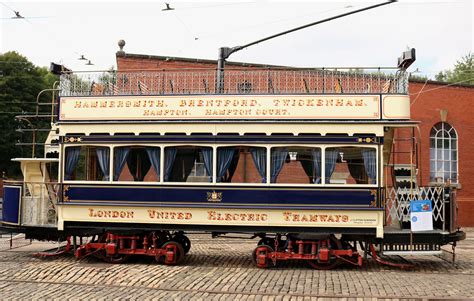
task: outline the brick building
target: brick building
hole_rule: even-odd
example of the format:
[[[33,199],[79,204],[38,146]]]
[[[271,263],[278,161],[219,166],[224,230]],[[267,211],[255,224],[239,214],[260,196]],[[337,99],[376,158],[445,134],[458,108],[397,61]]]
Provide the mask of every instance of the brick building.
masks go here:
[[[463,226],[474,226],[474,168],[472,153],[474,152],[474,110],[472,104],[474,97],[474,86],[460,85],[449,85],[445,83],[430,81],[411,81],[409,88],[412,103],[411,110],[412,119],[420,121],[418,146],[419,154],[419,164],[423,173],[419,175],[421,180],[418,184],[423,186],[449,182],[454,186],[458,188],[457,197],[459,212],[459,224]],[[217,63],[213,60],[132,54],[119,51],[116,55],[118,71],[146,70],[201,69],[216,69]],[[287,67],[256,64],[228,62],[226,67],[230,69],[253,69],[260,68],[279,69]],[[402,142],[399,147],[404,147]]]

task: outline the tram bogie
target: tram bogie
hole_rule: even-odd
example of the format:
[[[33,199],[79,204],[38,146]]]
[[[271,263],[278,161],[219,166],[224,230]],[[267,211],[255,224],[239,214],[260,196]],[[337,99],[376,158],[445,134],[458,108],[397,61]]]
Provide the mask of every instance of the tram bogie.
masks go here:
[[[287,235],[285,239],[280,238],[283,236],[279,235],[273,239],[269,238],[262,239],[257,245],[253,253],[253,260],[257,267],[264,268],[277,264],[278,261],[284,261],[291,260],[307,262],[309,266],[318,269],[332,269],[343,263],[361,267],[363,261],[361,256],[357,250],[357,246],[352,246],[348,243],[337,238],[333,235],[326,235],[320,236],[320,239],[315,239],[311,240],[307,239],[303,240],[291,235]]]
[[[147,256],[155,258],[156,261],[168,265],[172,265],[179,264],[184,258],[185,254],[189,252],[191,245],[189,238],[182,233],[172,234],[167,231],[153,231],[151,232],[144,232],[132,234],[122,234],[111,232],[106,232],[99,236],[95,237],[89,242],[82,244],[76,248],[74,253],[77,259],[92,255],[110,263],[123,263],[131,256]]]

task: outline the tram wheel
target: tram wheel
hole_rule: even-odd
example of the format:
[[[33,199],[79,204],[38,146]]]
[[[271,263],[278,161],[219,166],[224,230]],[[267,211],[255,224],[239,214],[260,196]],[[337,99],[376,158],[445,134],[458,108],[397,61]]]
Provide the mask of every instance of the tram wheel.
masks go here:
[[[309,265],[309,266],[315,269],[324,270],[329,270],[334,268],[338,266],[342,263],[340,259],[338,258],[330,258],[328,262],[321,262],[317,260],[306,260]],[[337,250],[338,250],[342,249],[342,244],[340,240],[335,237],[335,236],[331,235],[328,239],[330,244],[330,249]]]
[[[117,264],[126,262],[130,257],[130,255],[123,254],[119,254],[117,255],[112,257],[106,256],[104,258],[105,261],[109,263]]]
[[[117,264],[123,263],[127,261],[130,257],[130,255],[126,254],[116,254],[113,256],[108,256],[104,253],[106,252],[97,252],[99,253],[95,253],[97,258],[98,258],[108,263]]]
[[[258,245],[254,250],[252,254],[252,258],[253,262],[257,267],[262,268],[266,268],[268,267],[270,263],[271,258],[270,260],[266,255],[267,254],[273,252],[273,248],[267,245]],[[259,256],[264,256],[265,254],[265,257],[261,259]]]
[[[169,241],[165,243],[164,243],[162,247],[162,249],[174,249],[174,257],[173,259],[167,258],[167,253],[163,256],[159,256],[156,260],[161,263],[162,262],[167,265],[175,265],[180,263],[184,258],[185,253],[183,247],[179,242],[173,241]]]
[[[309,266],[315,269],[322,270],[329,270],[334,268],[340,265],[341,263],[339,259],[333,259],[326,263],[320,262],[319,262],[316,260],[309,260],[306,262],[310,265]]]
[[[191,243],[190,239],[186,236],[182,234],[179,234],[173,237],[173,241],[176,241],[182,245],[184,252],[184,254],[187,254],[189,251],[191,247]]]

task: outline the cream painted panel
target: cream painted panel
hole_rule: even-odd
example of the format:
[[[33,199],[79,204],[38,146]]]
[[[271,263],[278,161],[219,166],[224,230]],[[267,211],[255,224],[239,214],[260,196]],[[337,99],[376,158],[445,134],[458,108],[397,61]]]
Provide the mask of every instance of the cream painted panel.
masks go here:
[[[90,206],[79,206],[63,204],[60,211],[60,225],[67,221],[122,223],[174,224],[198,225],[202,225],[225,226],[274,226],[297,227],[324,227],[347,228],[376,228],[377,237],[383,237],[383,211],[341,210],[294,210],[262,209],[184,208],[134,207]]]
[[[72,123],[70,124],[59,124],[59,134],[63,136],[72,133],[83,133],[87,135],[94,133],[109,133],[113,135],[115,133],[133,133],[137,135],[141,133],[156,133],[162,135],[166,133],[184,133],[188,134],[195,133],[211,133],[215,135],[219,133],[238,133],[242,135],[246,133],[263,133],[270,135],[273,133],[292,133],[296,135],[304,133],[319,133],[323,135],[330,133],[338,133],[352,135],[355,133],[361,133],[374,134],[380,137],[384,135],[384,124],[327,124],[321,123],[317,124],[289,123],[209,123],[162,123],[158,124],[154,123],[142,123],[136,124],[124,123],[110,124],[106,123],[96,124],[84,124]]]
[[[214,120],[237,120],[246,119],[283,120],[306,119],[310,120],[321,119],[333,119],[337,120],[348,119],[380,119],[380,95],[225,95],[180,95],[178,96],[115,96],[93,97],[62,97],[60,101],[60,121],[93,121],[116,120]]]
[[[383,114],[382,115],[383,119],[410,119],[410,99],[408,95],[384,95],[382,98],[382,110]]]

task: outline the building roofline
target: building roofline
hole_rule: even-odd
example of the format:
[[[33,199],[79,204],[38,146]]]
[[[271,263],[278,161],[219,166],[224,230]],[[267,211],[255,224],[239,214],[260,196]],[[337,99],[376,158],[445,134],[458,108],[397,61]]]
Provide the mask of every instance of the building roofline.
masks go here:
[[[167,56],[153,55],[143,54],[137,54],[121,52],[116,52],[116,58],[130,58],[145,59],[165,61],[176,61],[183,62],[196,63],[215,64],[217,69],[217,60],[208,59],[192,58],[181,57]],[[243,67],[250,67],[269,68],[278,69],[301,70],[315,70],[334,69],[338,69],[342,70],[347,69],[355,69],[359,67],[354,66],[344,67],[344,66],[304,67],[299,67],[280,65],[265,64],[251,63],[230,61],[226,61],[226,66]],[[365,69],[372,69],[376,70],[387,69],[399,69],[395,67],[380,67],[362,67]]]
[[[217,60],[207,59],[193,58],[166,56],[155,55],[139,54],[128,53],[122,52],[116,52],[116,58],[129,58],[146,59],[166,61],[176,61],[194,63],[215,64],[217,69]],[[280,65],[263,64],[253,63],[238,62],[230,61],[226,61],[226,65],[230,66],[239,67],[253,67],[264,68],[287,69],[319,69],[321,68],[296,67]],[[443,82],[434,80],[412,79],[409,79],[409,82],[416,83],[449,86],[467,88],[474,88],[474,85],[461,83],[459,84],[455,84],[447,82]],[[339,68],[344,69],[343,66]]]
[[[116,57],[128,58],[147,59],[167,61],[175,61],[195,63],[215,64],[217,68],[217,60],[208,59],[190,58],[169,56],[149,55],[143,54],[121,53],[117,52]],[[288,68],[295,69],[295,67],[286,66],[278,65],[265,64],[251,63],[240,62],[226,61],[226,65],[229,65],[241,67],[249,67],[272,68]]]
[[[435,85],[450,86],[455,87],[470,88],[474,89],[474,85],[473,84],[457,83],[452,83],[439,81],[433,80],[413,79],[409,79],[409,82],[412,83],[430,84]]]

